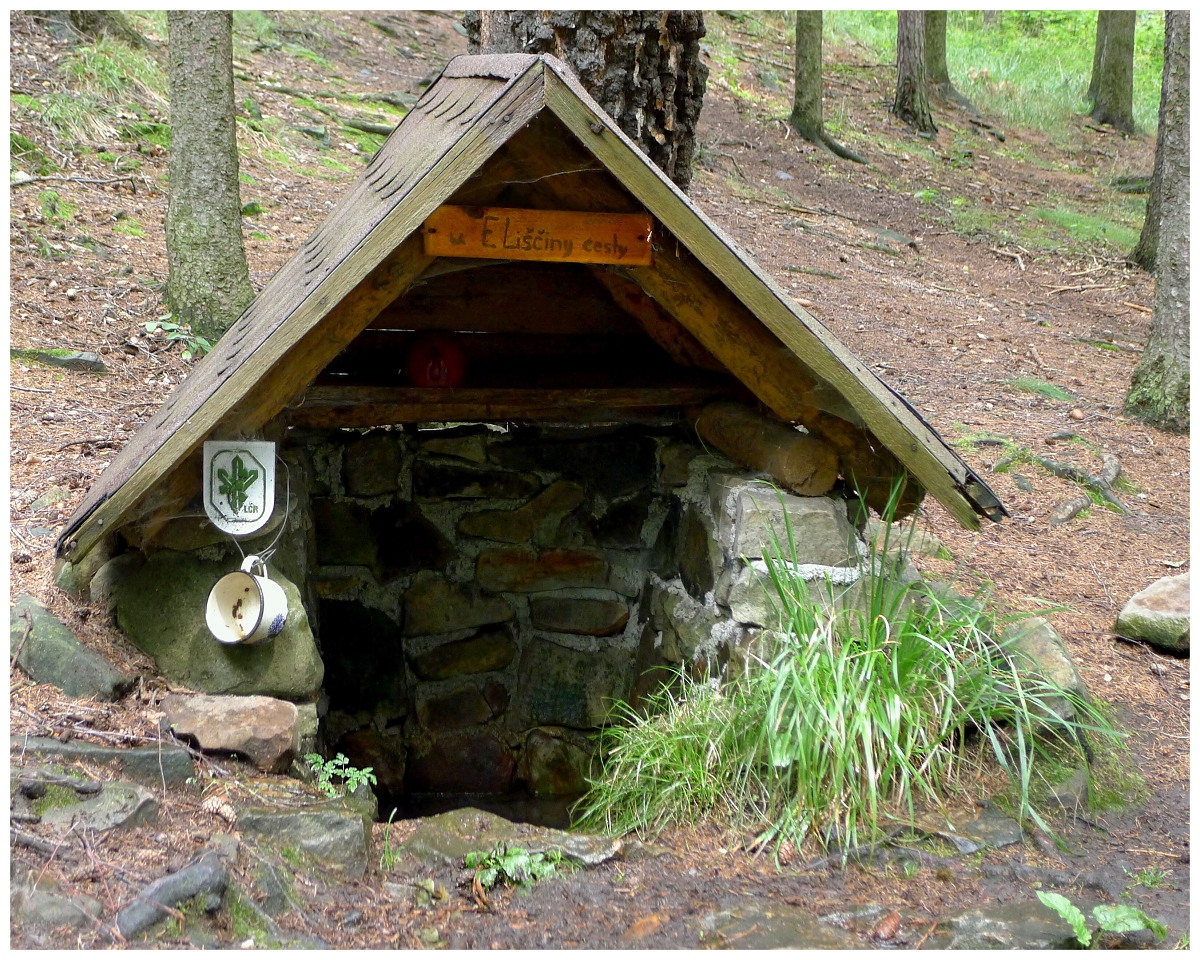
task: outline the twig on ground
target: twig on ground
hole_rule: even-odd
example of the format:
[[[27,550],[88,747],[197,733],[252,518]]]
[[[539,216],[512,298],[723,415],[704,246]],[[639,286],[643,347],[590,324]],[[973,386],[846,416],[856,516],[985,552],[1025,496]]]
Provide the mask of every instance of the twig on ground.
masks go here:
[[[919,950],[922,946],[937,929],[939,922],[935,921],[930,928],[921,939],[917,942],[913,948],[915,950]]]
[[[1122,301],[1122,305],[1126,306],[1143,313],[1149,315],[1153,313],[1152,309],[1130,301]]]
[[[995,254],[1015,260],[1021,272],[1025,272],[1025,267],[1021,256],[1018,254],[992,247],[988,249]]]
[[[51,175],[47,176],[36,176],[10,182],[10,188],[15,188],[41,182],[63,182],[102,185],[124,182],[130,182],[136,188],[136,181],[133,175],[109,179],[102,179],[56,176]]]
[[[61,840],[58,845],[46,842],[35,836],[20,830],[14,827],[10,827],[10,834],[13,844],[19,844],[41,853],[53,856],[62,844]]]
[[[25,392],[43,394],[54,394],[56,391],[49,389],[28,387],[17,385],[10,385],[10,389]]]

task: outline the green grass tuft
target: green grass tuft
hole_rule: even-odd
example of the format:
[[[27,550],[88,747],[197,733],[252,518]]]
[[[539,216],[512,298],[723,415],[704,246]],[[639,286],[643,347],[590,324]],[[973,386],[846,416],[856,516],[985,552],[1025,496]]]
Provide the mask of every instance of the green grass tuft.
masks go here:
[[[602,736],[604,767],[575,809],[579,823],[618,832],[651,832],[704,817],[759,831],[758,843],[800,842],[807,837],[848,846],[879,835],[882,821],[911,822],[919,806],[940,806],[957,794],[973,795],[979,782],[1005,774],[1015,790],[1017,811],[1049,829],[1031,803],[1031,788],[1049,765],[1049,748],[1084,763],[1078,737],[1085,731],[1105,738],[1116,735],[1104,719],[1076,696],[1036,676],[1020,658],[996,639],[997,621],[980,602],[943,601],[934,591],[908,590],[896,578],[864,573],[861,583],[837,592],[830,583],[816,597],[780,555],[796,556],[789,529],[787,548],[775,544],[767,563],[779,620],[741,677],[722,686],[680,675],[677,690],[661,690],[645,715],[623,706]],[[872,551],[870,570],[889,563],[887,538]],[[1070,721],[1059,714],[1066,702],[1080,719]]]
[[[1073,400],[1071,395],[1061,388],[1055,385],[1039,379],[1030,377],[1018,377],[1007,382],[1008,386],[1014,389],[1036,394],[1049,399],[1064,402]]]
[[[1065,230],[1074,241],[1090,244],[1097,244],[1121,250],[1131,249],[1138,242],[1140,231],[1115,222],[1110,219],[1081,213],[1060,207],[1055,209],[1038,209],[1033,213],[1041,221],[1055,225]]]

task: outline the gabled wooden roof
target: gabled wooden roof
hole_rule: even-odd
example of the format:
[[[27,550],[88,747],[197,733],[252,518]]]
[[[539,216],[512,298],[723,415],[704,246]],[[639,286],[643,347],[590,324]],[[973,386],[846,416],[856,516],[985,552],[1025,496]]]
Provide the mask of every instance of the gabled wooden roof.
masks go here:
[[[440,204],[489,187],[477,181],[488,160],[540,115],[550,115],[579,141],[568,149],[608,171],[583,208],[579,184],[554,181],[566,155],[537,157],[549,174],[538,186],[568,209],[602,209],[606,198],[629,206],[631,197],[658,220],[654,267],[627,268],[613,283],[616,298],[630,278],[669,312],[782,418],[795,420],[799,409],[831,412],[876,438],[964,525],[976,528],[979,514],[999,520],[1006,512],[994,494],[901,396],[884,384],[816,319],[798,306],[629,141],[561,63],[551,56],[511,55],[454,58],[399,125],[360,177],[299,251],[272,277],[249,308],[110,464],[77,509],[58,540],[59,553],[75,560],[157,498],[170,498],[159,488],[209,438],[257,431],[307,388],[314,378],[434,261],[423,253],[420,225]],[[735,313],[742,328],[730,327]]]

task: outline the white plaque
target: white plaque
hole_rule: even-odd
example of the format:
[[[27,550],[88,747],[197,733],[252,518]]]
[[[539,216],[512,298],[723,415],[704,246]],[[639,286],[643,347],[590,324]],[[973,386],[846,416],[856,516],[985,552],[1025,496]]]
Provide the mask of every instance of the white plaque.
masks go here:
[[[204,505],[208,517],[217,528],[232,535],[245,535],[259,530],[273,514],[275,494],[275,443],[262,441],[205,441],[204,446],[203,473]]]

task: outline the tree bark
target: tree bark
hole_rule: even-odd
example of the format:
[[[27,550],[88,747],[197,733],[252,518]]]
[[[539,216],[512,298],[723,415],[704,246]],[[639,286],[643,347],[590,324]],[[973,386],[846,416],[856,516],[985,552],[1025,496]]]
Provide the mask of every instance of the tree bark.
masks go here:
[[[1095,102],[1098,82],[1101,72],[1103,56],[1110,21],[1111,11],[1107,10],[1101,10],[1097,12],[1096,34],[1092,70],[1088,89],[1085,96],[1088,101]]]
[[[966,107],[975,109],[969,100],[954,87],[949,74],[946,53],[947,11],[943,10],[932,11],[927,9],[924,13],[924,21],[927,79],[933,93],[941,98],[954,101]]]
[[[1189,329],[1190,238],[1189,66],[1190,16],[1187,11],[1167,11],[1167,29],[1174,38],[1164,62],[1164,106],[1160,111],[1159,149],[1162,155],[1161,170],[1159,239],[1155,296],[1148,339],[1141,359],[1134,371],[1125,412],[1167,429],[1185,432],[1190,428]]]
[[[1102,32],[1098,23],[1092,87],[1093,106],[1089,116],[1098,123],[1108,124],[1119,130],[1132,133],[1134,129],[1132,103],[1134,42],[1136,11],[1108,11],[1107,26]]]
[[[639,148],[684,191],[691,182],[696,130],[709,69],[701,60],[699,40],[707,33],[700,11],[494,11],[468,11],[463,18],[471,53],[549,53],[565,62],[577,76],[583,86]]]
[[[903,11],[898,11],[897,46],[897,65],[898,69],[896,93],[892,112],[920,132],[932,134],[938,132],[929,108],[925,45],[924,15],[922,11]]]
[[[1178,55],[1178,39],[1175,33],[1178,23],[1178,18],[1168,16],[1165,20],[1164,41],[1164,60],[1154,166],[1144,222],[1138,243],[1128,258],[1146,270],[1154,272],[1156,265],[1161,210],[1160,199],[1163,157],[1163,141],[1167,126],[1166,109],[1174,94],[1170,87],[1178,79],[1168,67],[1174,57]]]
[[[823,119],[822,43],[823,21],[822,10],[810,11],[796,11],[794,94],[793,110],[790,116],[790,123],[805,140],[825,147],[840,157],[864,164],[864,159],[835,140],[824,130]]]
[[[243,245],[232,67],[232,14],[227,11],[169,11],[168,16],[168,47],[171,138],[169,161],[169,192],[166,226],[168,262],[167,302],[177,322],[190,323],[193,333],[215,341],[235,321],[254,298]]]

